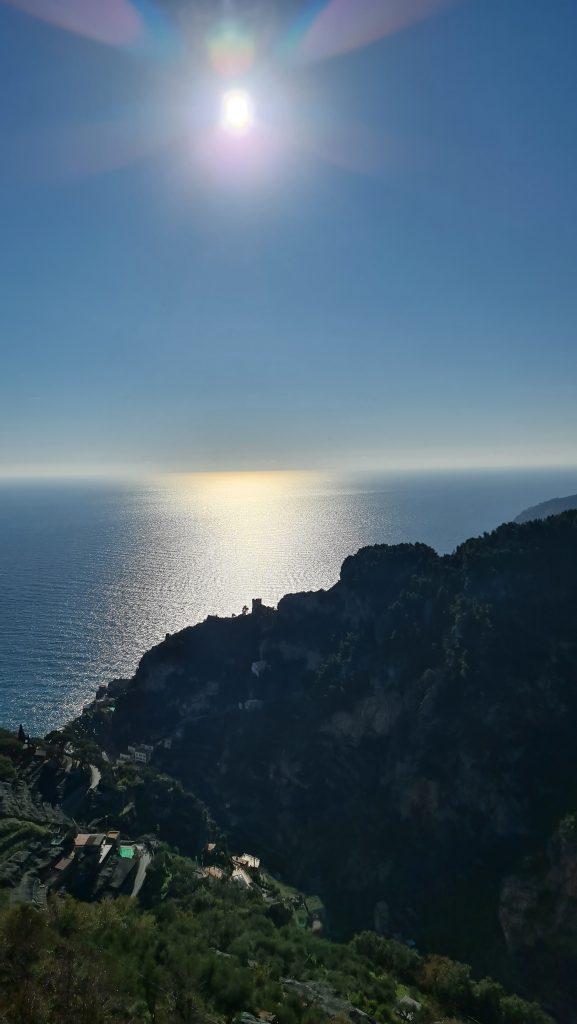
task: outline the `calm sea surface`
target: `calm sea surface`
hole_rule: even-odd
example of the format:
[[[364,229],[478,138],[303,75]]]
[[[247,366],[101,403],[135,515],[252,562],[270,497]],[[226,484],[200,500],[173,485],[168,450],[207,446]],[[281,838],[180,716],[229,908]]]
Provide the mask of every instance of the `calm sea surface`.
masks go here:
[[[577,471],[500,473],[396,475],[342,480],[292,473],[190,475],[137,483],[0,483],[0,725],[15,726],[22,720],[28,729],[41,733],[78,713],[100,683],[133,672],[141,655],[168,633],[201,620],[209,613],[227,615],[238,611],[256,595],[273,605],[287,592],[328,587],[337,580],[342,559],[365,544],[422,540],[442,552],[452,551],[463,539],[493,528],[536,502],[577,491]]]

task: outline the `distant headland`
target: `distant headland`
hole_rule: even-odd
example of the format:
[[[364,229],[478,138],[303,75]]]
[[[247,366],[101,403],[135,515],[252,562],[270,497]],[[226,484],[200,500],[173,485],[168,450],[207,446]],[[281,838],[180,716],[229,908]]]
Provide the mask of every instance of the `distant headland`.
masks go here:
[[[544,519],[550,516],[577,509],[577,493],[566,497],[556,498],[543,502],[525,509],[514,521],[519,524],[522,524],[537,519]]]

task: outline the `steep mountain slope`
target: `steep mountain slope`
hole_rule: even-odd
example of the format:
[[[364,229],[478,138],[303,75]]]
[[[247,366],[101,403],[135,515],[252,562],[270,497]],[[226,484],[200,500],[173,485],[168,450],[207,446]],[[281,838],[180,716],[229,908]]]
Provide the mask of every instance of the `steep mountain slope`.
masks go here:
[[[454,955],[545,998],[568,1020],[575,1020],[574,962],[577,928],[572,891],[571,842],[563,846],[564,868],[554,871],[559,832],[577,807],[576,717],[577,713],[577,512],[551,519],[502,527],[442,558],[422,544],[365,548],[344,562],[339,582],[330,591],[287,596],[274,611],[255,604],[252,614],[231,619],[212,619],[169,638],[144,656],[133,680],[112,683],[113,715],[94,704],[75,725],[75,730],[94,738],[113,754],[135,740],[154,744],[154,763],[178,778],[201,798],[236,843],[254,849],[291,882],[323,896],[335,934],[370,927]],[[533,871],[535,900],[511,901],[511,892]],[[523,913],[530,915],[532,929],[523,926]],[[551,969],[535,971],[535,963],[548,963]]]

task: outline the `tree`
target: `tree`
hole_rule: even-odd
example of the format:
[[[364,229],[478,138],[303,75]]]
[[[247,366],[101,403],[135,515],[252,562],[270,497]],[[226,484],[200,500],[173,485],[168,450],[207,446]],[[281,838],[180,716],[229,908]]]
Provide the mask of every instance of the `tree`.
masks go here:
[[[15,768],[11,759],[3,755],[0,755],[0,781],[11,782],[16,778],[17,774]]]
[[[475,983],[474,982],[472,991],[474,1003],[474,1016],[485,1024],[500,1024],[502,1019],[501,1004],[504,994],[504,990],[500,984],[489,978],[485,978]]]
[[[444,1008],[452,1012],[469,1010],[472,1002],[472,985],[469,966],[455,962],[446,957],[433,955],[426,958],[422,964],[419,973],[419,981],[422,988],[433,995]]]

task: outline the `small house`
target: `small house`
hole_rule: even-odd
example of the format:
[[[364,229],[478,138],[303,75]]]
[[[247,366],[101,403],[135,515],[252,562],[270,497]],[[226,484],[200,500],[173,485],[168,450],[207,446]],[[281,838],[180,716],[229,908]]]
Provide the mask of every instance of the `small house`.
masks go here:
[[[200,869],[202,877],[211,879],[216,880],[222,880],[224,877],[224,870],[216,865],[211,865]]]
[[[80,833],[76,837],[74,841],[75,850],[81,852],[92,854],[99,853],[105,838],[103,833],[96,834]]]
[[[138,764],[148,764],[149,762],[154,748],[152,746],[145,744],[137,746],[128,745],[127,750],[129,759]]]
[[[68,870],[71,866],[75,858],[75,852],[73,851],[68,855],[60,858],[54,866],[54,870],[60,873],[61,875]]]
[[[261,862],[259,857],[245,853],[244,853],[242,855],[233,857],[233,864],[238,867],[254,873],[259,871]]]

